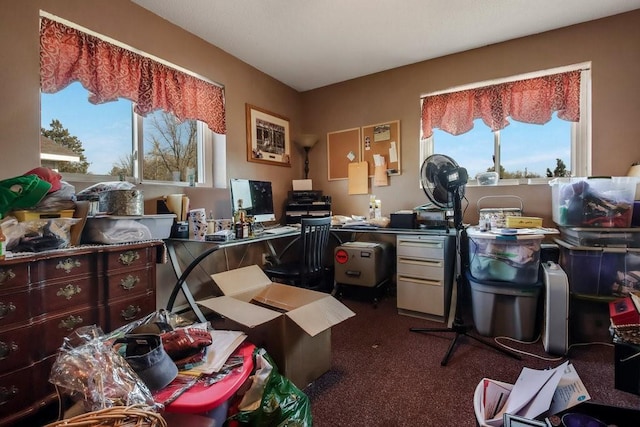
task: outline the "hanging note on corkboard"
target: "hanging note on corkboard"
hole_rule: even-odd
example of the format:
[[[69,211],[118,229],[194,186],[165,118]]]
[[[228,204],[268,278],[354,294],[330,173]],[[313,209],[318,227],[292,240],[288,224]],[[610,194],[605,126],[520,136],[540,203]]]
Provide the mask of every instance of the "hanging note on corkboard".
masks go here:
[[[327,133],[327,148],[328,170],[328,181],[334,180],[347,179],[349,164],[360,161],[360,128],[355,128]]]
[[[401,144],[400,133],[400,122],[397,120],[370,125],[362,127],[362,140],[361,144],[362,156],[362,160],[368,162],[369,168],[369,176],[374,176],[375,170],[374,155],[379,155],[384,157],[386,164],[388,175],[401,175],[400,154],[400,148]]]

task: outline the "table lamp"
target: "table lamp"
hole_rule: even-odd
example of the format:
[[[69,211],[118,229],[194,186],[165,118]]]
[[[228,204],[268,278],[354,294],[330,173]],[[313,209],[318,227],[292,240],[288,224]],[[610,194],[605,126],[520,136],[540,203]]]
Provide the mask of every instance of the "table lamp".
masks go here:
[[[294,142],[305,150],[305,165],[304,170],[305,174],[304,178],[306,179],[308,178],[309,166],[308,152],[317,142],[319,138],[314,134],[302,134],[295,139]]]

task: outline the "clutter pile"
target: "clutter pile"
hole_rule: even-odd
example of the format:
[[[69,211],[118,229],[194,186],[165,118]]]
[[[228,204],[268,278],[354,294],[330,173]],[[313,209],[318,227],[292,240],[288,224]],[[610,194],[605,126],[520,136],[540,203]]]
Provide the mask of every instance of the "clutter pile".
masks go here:
[[[56,171],[42,167],[32,169],[23,175],[0,181],[0,215],[3,219],[1,224],[2,232],[6,238],[6,250],[12,252],[39,252],[54,249],[64,248],[72,245],[71,238],[71,228],[80,220],[72,217],[76,206],[75,188],[63,180],[61,175]]]

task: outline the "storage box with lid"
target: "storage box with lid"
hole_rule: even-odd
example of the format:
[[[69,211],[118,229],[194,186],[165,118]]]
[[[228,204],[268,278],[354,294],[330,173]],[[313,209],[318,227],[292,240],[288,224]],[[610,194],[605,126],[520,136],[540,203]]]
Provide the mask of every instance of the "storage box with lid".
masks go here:
[[[552,211],[553,221],[560,226],[583,227],[630,227],[633,213],[633,207],[638,179],[634,177],[609,177],[579,178],[556,178],[550,181],[552,189]]]
[[[82,234],[82,243],[88,243],[113,244],[147,240],[164,239],[170,237],[172,226],[176,217],[174,214],[158,214],[154,215],[130,216],[103,215],[88,217]]]
[[[572,227],[559,227],[560,235],[563,240],[571,245],[580,246],[611,247],[623,247],[640,248],[640,227],[624,228],[594,228]]]
[[[570,293],[604,297],[619,297],[629,295],[629,291],[640,290],[640,248],[574,246],[560,239],[556,239],[560,249],[560,264],[568,276]]]
[[[523,285],[533,284],[537,282],[540,259],[540,249],[544,235],[532,234],[502,235],[490,232],[483,232],[474,227],[467,230],[469,245],[469,267],[472,277],[478,280],[505,281]]]

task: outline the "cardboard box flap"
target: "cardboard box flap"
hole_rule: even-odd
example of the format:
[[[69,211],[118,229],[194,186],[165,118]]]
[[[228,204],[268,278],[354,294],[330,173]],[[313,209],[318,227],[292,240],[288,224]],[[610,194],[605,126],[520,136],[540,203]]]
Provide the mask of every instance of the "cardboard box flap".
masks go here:
[[[219,314],[245,326],[252,328],[270,321],[280,316],[281,313],[227,296],[221,296],[198,301],[197,303]]]
[[[245,293],[252,290],[258,291],[271,283],[271,280],[267,277],[259,266],[255,265],[249,266],[217,273],[211,275],[212,280],[216,283],[224,295],[231,296],[238,294]]]
[[[290,311],[286,315],[312,337],[351,317],[356,314],[336,299],[325,294],[325,297]]]
[[[327,297],[326,293],[300,288],[278,283],[271,283],[270,285],[260,290],[260,293],[254,294],[252,300],[260,304],[275,308],[283,312],[287,312],[321,299]]]

